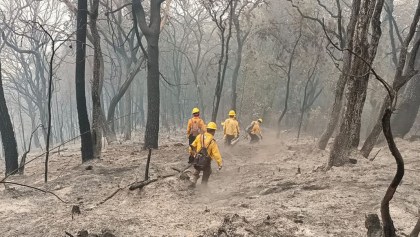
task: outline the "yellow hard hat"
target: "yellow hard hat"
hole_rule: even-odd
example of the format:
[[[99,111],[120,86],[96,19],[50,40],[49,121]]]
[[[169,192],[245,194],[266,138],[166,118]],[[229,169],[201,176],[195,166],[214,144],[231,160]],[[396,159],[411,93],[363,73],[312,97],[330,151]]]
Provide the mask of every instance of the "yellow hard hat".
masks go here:
[[[257,121],[261,123],[263,122],[263,121],[260,117]]]
[[[194,109],[193,107],[192,114],[198,113],[201,111],[199,109],[195,107]]]
[[[207,126],[207,129],[210,129],[217,130],[217,126],[216,123],[212,122],[209,122]]]
[[[236,116],[236,114],[234,110],[230,110],[229,112],[229,116]]]

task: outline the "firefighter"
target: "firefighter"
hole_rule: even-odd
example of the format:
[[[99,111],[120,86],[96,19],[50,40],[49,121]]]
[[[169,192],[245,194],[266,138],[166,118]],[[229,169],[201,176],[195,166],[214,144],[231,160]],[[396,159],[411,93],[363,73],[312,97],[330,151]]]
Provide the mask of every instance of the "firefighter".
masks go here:
[[[260,126],[261,122],[262,124],[262,119],[260,118],[256,121],[252,121],[250,125],[248,126],[247,131],[248,134],[251,138],[250,143],[255,143],[259,141],[261,139],[262,141],[262,134]]]
[[[222,158],[218,146],[214,137],[217,127],[216,123],[211,122],[206,126],[207,132],[202,135],[197,136],[197,137],[191,145],[190,150],[196,155],[194,164],[196,164],[199,156],[205,154],[206,157],[207,155],[208,163],[200,167],[194,166],[195,170],[193,174],[192,185],[193,187],[200,176],[200,172],[203,171],[202,181],[202,185],[207,185],[208,180],[212,172],[211,165],[211,160],[214,160],[217,164],[220,171],[222,168]],[[203,150],[204,149],[207,151],[203,152]]]
[[[229,116],[229,118],[225,120],[224,125],[224,133],[225,145],[229,146],[232,145],[232,140],[239,138],[239,124],[237,120],[236,119],[236,114],[234,110],[230,110],[228,114]]]
[[[192,118],[188,120],[187,131],[187,137],[189,141],[189,145],[191,145],[199,134],[204,134],[206,131],[206,126],[204,122],[200,117],[200,110],[197,108],[193,108],[192,113]],[[188,163],[193,163],[191,162],[195,159],[194,158],[193,154],[190,153],[188,161]]]

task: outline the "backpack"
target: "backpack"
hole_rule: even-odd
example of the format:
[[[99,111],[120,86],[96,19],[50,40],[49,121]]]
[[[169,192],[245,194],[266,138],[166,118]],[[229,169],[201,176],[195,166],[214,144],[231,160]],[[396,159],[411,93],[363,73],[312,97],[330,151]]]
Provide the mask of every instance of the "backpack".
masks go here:
[[[208,153],[208,148],[213,141],[213,138],[210,142],[206,148],[204,145],[204,135],[202,135],[202,147],[200,151],[197,154],[194,160],[193,164],[195,169],[202,171],[207,167],[210,166],[211,160],[211,159]]]
[[[190,134],[194,136],[197,136],[200,132],[200,128],[198,122],[198,120],[196,119],[192,119],[191,131]]]
[[[253,122],[248,126],[246,127],[246,131],[247,133],[251,133],[254,125],[254,122]]]

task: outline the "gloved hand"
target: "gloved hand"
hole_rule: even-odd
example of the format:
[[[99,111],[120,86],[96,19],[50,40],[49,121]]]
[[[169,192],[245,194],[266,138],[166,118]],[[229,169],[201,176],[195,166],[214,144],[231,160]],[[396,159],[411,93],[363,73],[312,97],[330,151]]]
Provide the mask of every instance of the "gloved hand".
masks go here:
[[[221,170],[222,169],[222,165],[221,164],[218,168],[218,170]]]

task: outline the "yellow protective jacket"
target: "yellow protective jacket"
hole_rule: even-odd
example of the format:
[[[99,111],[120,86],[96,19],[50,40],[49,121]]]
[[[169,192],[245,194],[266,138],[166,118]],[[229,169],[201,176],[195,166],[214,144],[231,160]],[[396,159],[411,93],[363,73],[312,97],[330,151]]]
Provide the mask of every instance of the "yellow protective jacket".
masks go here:
[[[189,136],[192,134],[193,136],[197,136],[199,134],[204,134],[206,131],[206,126],[203,120],[199,117],[192,117],[192,118],[188,120],[187,131],[187,136]]]
[[[200,151],[202,147],[202,139],[204,135],[204,146],[208,148],[207,149],[209,155],[211,159],[216,161],[218,166],[222,166],[222,158],[217,144],[212,134],[206,132],[205,134],[197,136],[197,137],[191,145],[194,149],[195,151],[192,153],[196,153]],[[190,151],[192,150],[190,146]]]
[[[253,126],[251,130],[251,134],[253,134],[257,135],[262,136],[262,135],[259,123],[258,121],[253,121],[252,124],[253,122]]]
[[[224,128],[224,135],[232,135],[236,137],[239,136],[239,125],[238,121],[234,118],[229,118],[225,120],[223,128]]]

